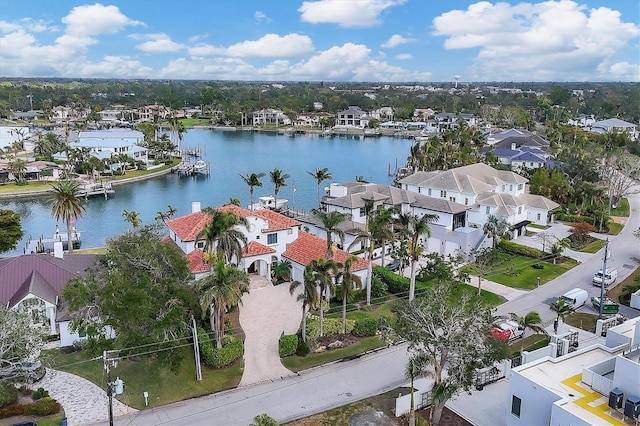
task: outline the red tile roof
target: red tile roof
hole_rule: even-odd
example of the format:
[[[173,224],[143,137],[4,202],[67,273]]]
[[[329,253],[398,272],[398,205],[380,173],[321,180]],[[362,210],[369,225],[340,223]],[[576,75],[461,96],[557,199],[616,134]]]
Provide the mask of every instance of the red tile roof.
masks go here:
[[[243,248],[242,255],[244,257],[248,257],[255,256],[277,252],[274,249],[254,241],[250,241],[247,246]]]
[[[299,231],[298,238],[288,245],[282,256],[302,265],[307,266],[313,260],[320,258],[326,259],[326,254],[327,244],[325,240],[303,231]],[[334,251],[334,261],[343,262],[353,255],[343,250],[335,248]],[[363,270],[367,268],[367,260],[357,257],[358,260],[352,265],[352,272]]]
[[[196,249],[191,252],[186,256],[189,268],[190,271],[195,274],[200,273],[206,272],[210,271],[210,265],[204,261],[204,252],[200,249]]]
[[[289,229],[289,228],[301,225],[301,222],[277,212],[270,210],[266,209],[262,209],[253,212],[253,215],[260,217],[266,220],[268,224],[268,228],[261,231],[264,232],[271,232],[281,230]]]
[[[166,220],[166,225],[177,235],[180,240],[185,242],[190,241],[195,241],[196,237],[204,228],[210,219],[209,215],[203,212],[196,212],[178,218]]]

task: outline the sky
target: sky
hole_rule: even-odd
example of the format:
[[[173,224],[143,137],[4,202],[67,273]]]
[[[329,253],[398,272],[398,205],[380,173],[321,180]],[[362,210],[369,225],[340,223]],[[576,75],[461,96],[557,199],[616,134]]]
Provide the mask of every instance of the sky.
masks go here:
[[[0,0],[0,77],[35,77],[273,81],[395,82],[496,81],[623,81],[640,82],[640,0],[463,1],[456,0],[106,0],[101,3],[72,0]]]

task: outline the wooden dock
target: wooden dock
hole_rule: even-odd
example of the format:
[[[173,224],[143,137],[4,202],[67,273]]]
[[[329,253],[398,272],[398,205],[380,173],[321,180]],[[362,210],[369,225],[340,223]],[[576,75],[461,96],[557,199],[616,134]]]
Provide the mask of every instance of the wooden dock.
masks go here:
[[[79,196],[86,199],[92,196],[101,195],[105,197],[105,200],[110,195],[116,193],[112,186],[111,182],[100,182],[96,183],[93,183],[81,185],[78,189],[79,189]]]
[[[211,172],[211,168],[210,163],[203,160],[200,160],[194,163],[191,163],[187,161],[183,161],[179,164],[171,169],[171,173],[176,173],[182,176],[204,175],[209,176]]]
[[[48,253],[52,253],[54,249],[54,244],[58,242],[62,243],[63,250],[68,250],[68,237],[66,231],[62,232],[57,231],[53,234],[53,238],[46,238],[42,235],[37,239],[33,239],[30,237],[24,249],[24,254]],[[72,229],[72,244],[75,250],[76,249],[80,248],[81,242],[81,233],[73,228]]]

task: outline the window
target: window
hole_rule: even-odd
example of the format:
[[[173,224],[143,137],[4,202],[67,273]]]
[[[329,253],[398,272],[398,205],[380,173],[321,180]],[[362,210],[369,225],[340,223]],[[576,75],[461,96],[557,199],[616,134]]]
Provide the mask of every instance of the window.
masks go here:
[[[200,249],[204,248],[205,242],[203,241],[199,241],[196,246],[196,247]]]
[[[428,188],[428,196],[431,196],[432,195],[432,191],[431,188]]]
[[[519,206],[518,209],[518,214],[521,214],[522,212],[522,206]]]
[[[513,185],[509,185],[509,190],[510,192],[513,191]]]
[[[418,193],[421,193],[421,187],[418,187]]]
[[[456,197],[449,197],[449,201],[456,202]]]
[[[360,208],[359,211],[359,215],[360,217],[364,217],[366,214],[365,208]]]
[[[441,190],[440,193],[440,197],[442,198],[446,198],[447,196],[447,192],[443,190]]]
[[[538,222],[541,218],[541,214],[539,213],[538,212],[537,217],[536,215]]]
[[[512,414],[517,417],[520,418],[521,410],[521,398],[518,397],[514,395],[512,395],[511,411],[511,415]]]
[[[486,206],[486,208],[485,212],[487,215],[491,213],[491,209],[490,206]]]
[[[267,234],[267,244],[277,244],[278,240],[277,239],[277,233]]]
[[[523,184],[518,184],[518,189],[519,191],[523,189]]]
[[[464,200],[464,204],[467,205],[468,205],[468,200],[469,202],[468,198],[465,198]]]

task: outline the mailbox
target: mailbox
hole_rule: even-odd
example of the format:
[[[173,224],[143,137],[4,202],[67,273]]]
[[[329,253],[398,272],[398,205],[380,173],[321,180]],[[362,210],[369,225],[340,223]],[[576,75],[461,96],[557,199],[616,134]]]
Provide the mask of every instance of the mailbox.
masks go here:
[[[624,415],[631,418],[638,419],[640,416],[640,397],[634,396],[628,396],[624,408]]]
[[[608,406],[613,409],[619,409],[623,407],[624,394],[620,389],[616,388],[612,389],[609,394],[609,399]]]

